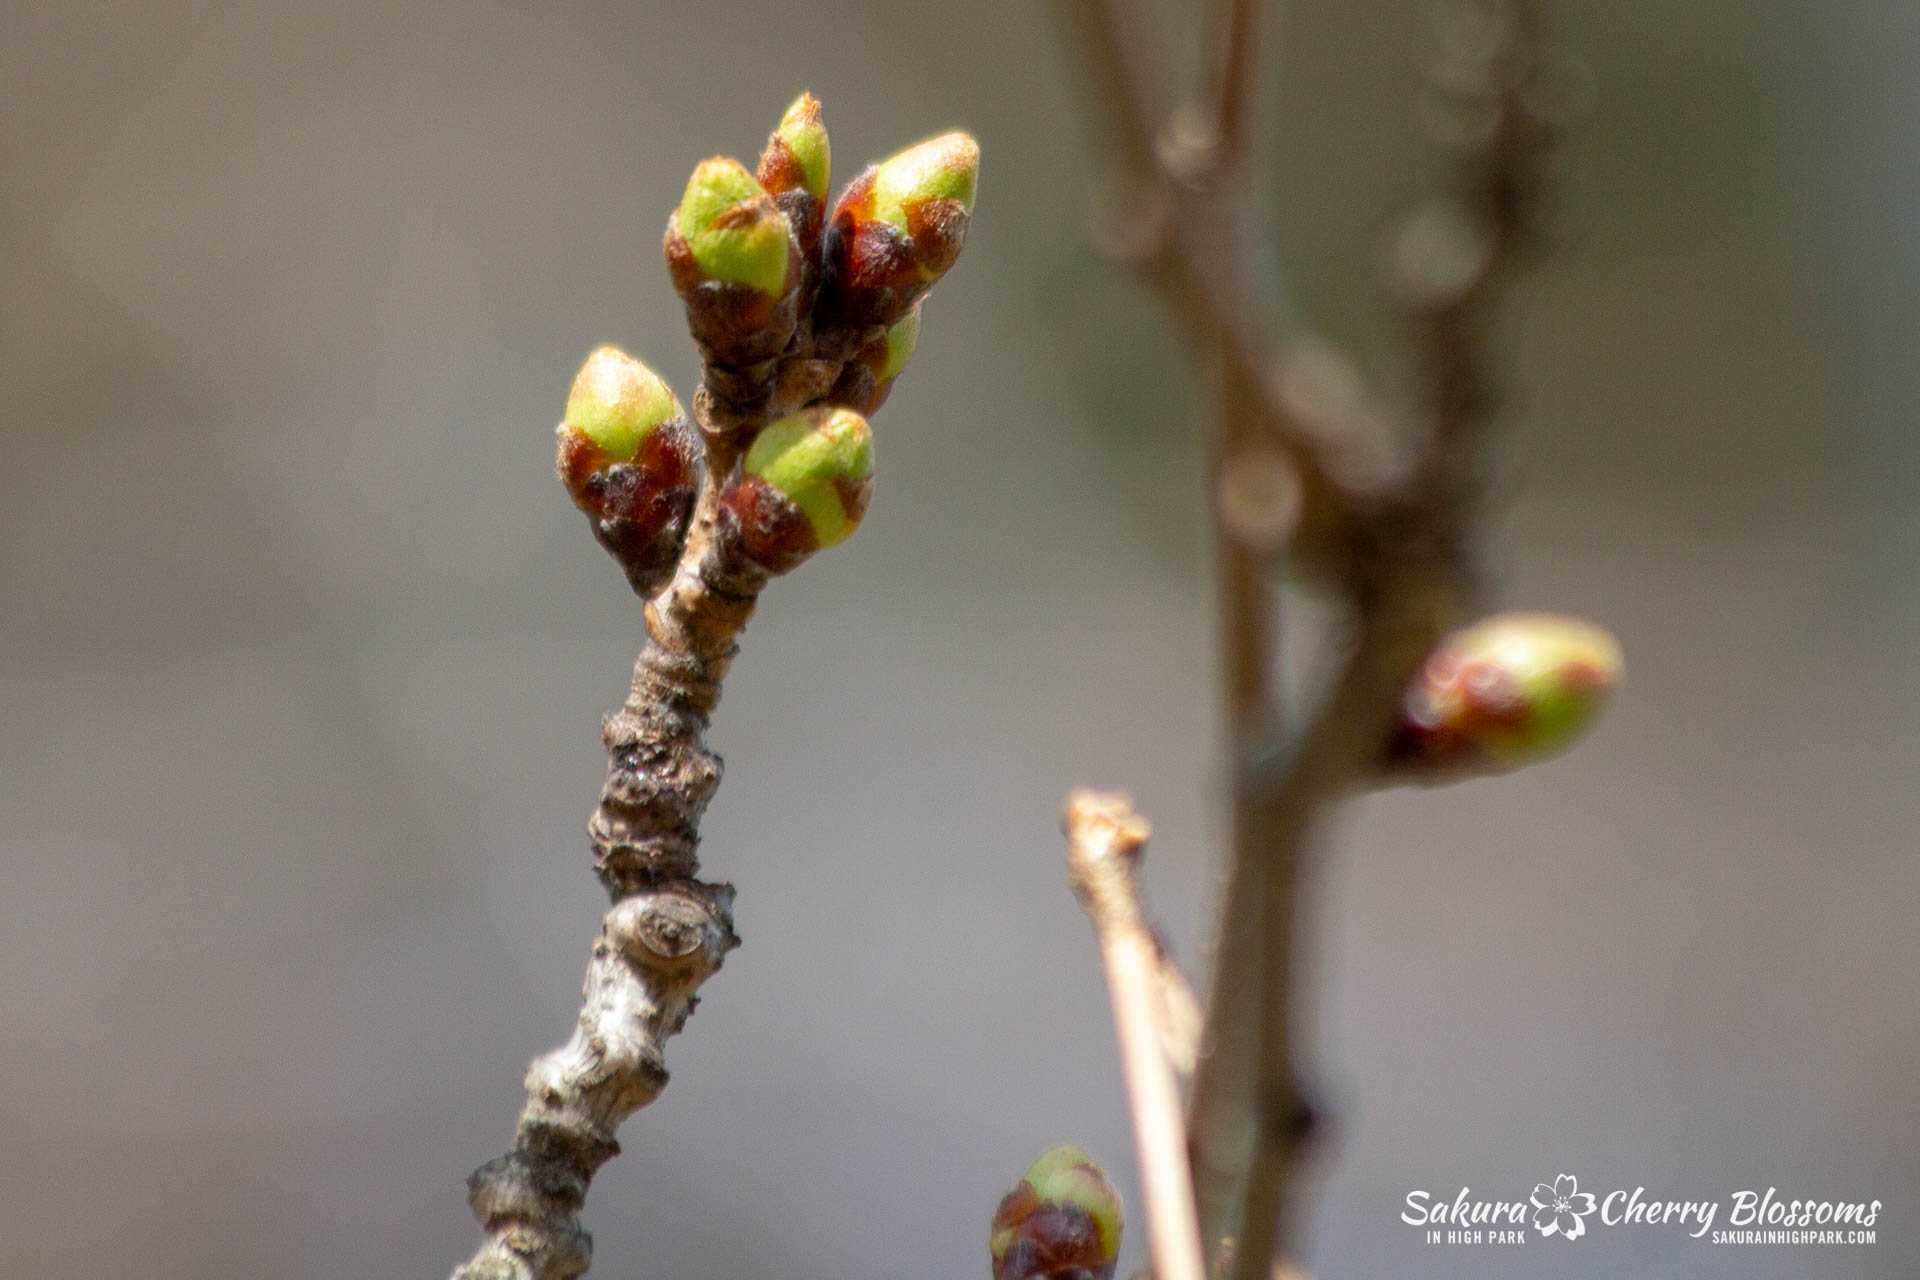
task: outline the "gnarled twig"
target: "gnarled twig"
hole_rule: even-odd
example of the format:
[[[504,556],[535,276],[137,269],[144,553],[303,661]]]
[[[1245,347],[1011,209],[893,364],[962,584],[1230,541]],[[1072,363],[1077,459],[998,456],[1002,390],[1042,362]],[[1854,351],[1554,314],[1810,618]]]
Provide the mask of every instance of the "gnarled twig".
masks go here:
[[[474,1257],[454,1272],[455,1280],[565,1280],[587,1271],[592,1241],[577,1220],[592,1174],[618,1151],[618,1126],[666,1086],[663,1041],[680,1030],[693,1007],[696,991],[738,941],[731,926],[732,887],[698,881],[698,824],[721,776],[721,760],[705,746],[706,730],[739,634],[749,620],[766,573],[715,547],[714,532],[719,490],[731,467],[729,436],[707,430],[708,462],[689,535],[672,581],[646,606],[648,640],[637,661],[628,699],[602,723],[610,767],[589,827],[597,874],[616,904],[603,920],[587,975],[580,1021],[569,1043],[534,1061],[527,1074],[527,1101],[508,1152],[473,1172],[468,1197],[488,1237]]]

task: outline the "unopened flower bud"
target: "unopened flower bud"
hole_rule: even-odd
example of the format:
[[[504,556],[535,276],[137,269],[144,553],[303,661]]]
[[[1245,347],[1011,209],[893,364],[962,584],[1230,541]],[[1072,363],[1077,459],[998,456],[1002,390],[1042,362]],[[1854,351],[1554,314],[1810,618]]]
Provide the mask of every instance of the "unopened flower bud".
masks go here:
[[[884,391],[907,366],[916,348],[921,329],[922,308],[917,304],[904,318],[888,328],[883,338],[863,351],[858,358],[872,370],[877,383]]]
[[[921,306],[917,304],[905,317],[884,331],[857,352],[854,359],[847,363],[830,397],[833,403],[846,405],[871,415],[885,403],[895,380],[907,365],[917,344],[921,325]]]
[[[719,540],[724,551],[736,551],[773,574],[785,573],[817,550],[833,546],[850,537],[866,511],[871,491],[872,435],[865,418],[850,409],[818,406],[779,420],[762,430],[749,448],[738,473],[721,495]]]
[[[768,209],[768,194],[738,162],[724,157],[705,160],[693,172],[675,216],[675,228],[686,241],[692,268],[699,279],[739,284],[769,294],[777,294],[784,286],[790,250],[782,221]]]
[[[821,105],[810,93],[804,93],[787,110],[769,140],[757,167],[757,179],[787,216],[803,253],[809,257],[819,243],[830,180],[830,145],[821,117]]]
[[[1001,1201],[992,1219],[990,1245],[995,1280],[1065,1280],[1069,1277],[1107,1280],[1114,1274],[1124,1222],[1119,1198],[1099,1166],[1076,1146],[1057,1146],[1042,1154],[1022,1179]]]
[[[658,427],[682,414],[681,406],[667,384],[645,364],[612,345],[604,345],[592,351],[573,381],[566,408],[564,426],[579,436],[583,447],[589,447],[609,461],[631,461],[645,438]]]
[[[1617,643],[1607,631],[1577,619],[1538,613],[1510,613],[1493,616],[1446,637],[1435,649],[1406,693],[1388,758],[1391,770],[1436,780],[1462,773],[1502,772],[1550,758],[1571,746],[1592,724],[1620,678],[1622,659]]]
[[[795,327],[801,260],[786,217],[758,181],[735,160],[714,157],[696,166],[680,205],[669,220],[662,247],[673,283],[685,302],[693,335],[709,358],[732,366],[770,360],[784,348]]]
[[[828,233],[827,258],[833,319],[854,327],[889,326],[903,318],[919,298],[954,264],[963,244],[976,191],[979,145],[964,132],[951,132],[916,145],[862,174],[846,191],[835,208]]]
[[[590,355],[574,381],[563,422],[558,426],[558,473],[577,506],[587,514],[596,537],[621,564],[637,593],[649,597],[670,575],[679,555],[698,485],[699,442],[668,385],[642,363],[613,346],[601,346]]]

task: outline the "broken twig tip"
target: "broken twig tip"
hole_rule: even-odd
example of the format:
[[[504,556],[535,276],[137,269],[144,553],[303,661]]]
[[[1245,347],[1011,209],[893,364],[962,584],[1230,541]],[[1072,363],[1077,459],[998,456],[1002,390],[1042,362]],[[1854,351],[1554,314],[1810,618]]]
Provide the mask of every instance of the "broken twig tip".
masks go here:
[[[1134,810],[1131,796],[1126,792],[1078,788],[1068,794],[1062,828],[1076,850],[1085,857],[1136,855],[1151,835],[1151,824]]]

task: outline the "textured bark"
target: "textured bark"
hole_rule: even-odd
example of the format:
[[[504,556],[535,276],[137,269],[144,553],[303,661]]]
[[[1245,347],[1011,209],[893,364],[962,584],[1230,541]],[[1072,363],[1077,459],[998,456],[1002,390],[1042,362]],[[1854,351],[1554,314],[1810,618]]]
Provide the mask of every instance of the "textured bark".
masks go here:
[[[578,1220],[594,1171],[618,1153],[617,1129],[628,1116],[654,1099],[668,1082],[663,1043],[681,1029],[697,1002],[697,990],[738,942],[732,927],[733,887],[698,880],[698,824],[721,778],[722,762],[706,745],[707,727],[729,665],[767,575],[758,567],[724,555],[713,540],[720,481],[732,468],[736,451],[726,434],[707,431],[707,469],[675,576],[646,606],[647,642],[639,656],[627,701],[602,721],[609,770],[588,828],[597,873],[615,904],[604,917],[587,972],[579,1021],[569,1042],[532,1062],[526,1077],[526,1101],[509,1151],[477,1169],[469,1179],[469,1202],[487,1234],[478,1252],[453,1272],[454,1280],[569,1280],[586,1272],[591,1260],[591,1237]],[[705,394],[696,397],[696,411],[707,425]]]
[[[453,1273],[458,1280],[558,1280],[583,1274],[591,1261],[591,1237],[577,1220],[593,1173],[620,1150],[615,1134],[628,1115],[652,1101],[669,1080],[661,1049],[666,1038],[681,1029],[696,1000],[695,992],[737,941],[730,928],[731,887],[689,884],[623,898],[604,918],[588,971],[581,1014],[570,1042],[534,1061],[526,1076],[527,1099],[510,1151],[480,1167],[469,1180],[469,1201],[489,1236],[473,1258]]]

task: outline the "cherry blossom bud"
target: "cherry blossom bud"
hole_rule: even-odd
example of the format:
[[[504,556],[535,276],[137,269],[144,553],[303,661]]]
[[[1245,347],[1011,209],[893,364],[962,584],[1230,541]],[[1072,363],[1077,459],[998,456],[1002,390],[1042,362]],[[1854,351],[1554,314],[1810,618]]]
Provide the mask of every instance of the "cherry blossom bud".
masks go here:
[[[739,472],[721,495],[719,539],[723,550],[736,551],[774,575],[787,572],[815,551],[836,545],[851,536],[866,511],[871,491],[872,439],[866,419],[850,409],[818,406],[781,419],[762,430],[748,450]]]
[[[1123,1225],[1121,1201],[1102,1171],[1080,1148],[1062,1145],[1044,1152],[1021,1180],[1001,1201],[991,1223],[990,1248],[996,1280],[1110,1280],[1117,1262]]]
[[[621,564],[636,592],[649,597],[671,574],[681,548],[698,485],[699,443],[668,385],[642,363],[613,346],[602,346],[590,354],[573,383],[564,420],[558,428],[558,473],[577,506],[587,514],[596,537]]]
[[[1503,772],[1552,757],[1568,749],[1592,724],[1620,678],[1622,661],[1618,643],[1604,629],[1576,619],[1539,613],[1508,613],[1491,617],[1446,637],[1429,656],[1405,697],[1388,758],[1391,769],[1437,780],[1453,774]]]
[[[918,144],[860,175],[841,197],[831,218],[826,245],[829,313],[834,320],[855,327],[890,326],[902,319],[925,292],[953,265],[963,245],[976,189],[980,149],[973,138],[962,132],[951,132]]]
[[[787,216],[803,254],[810,256],[819,244],[830,180],[830,148],[827,132],[821,120],[821,105],[810,93],[804,93],[787,110],[772,135],[758,165],[756,178]]]
[[[662,245],[672,282],[687,306],[690,329],[708,359],[735,366],[770,360],[784,348],[796,324],[801,258],[785,215],[759,182],[735,160],[714,157],[696,167],[681,202],[669,222]]]
[[[833,403],[846,405],[871,415],[884,404],[895,380],[909,362],[917,344],[921,326],[921,306],[917,303],[907,316],[881,333],[859,350],[843,370],[830,398]]]
[[[768,208],[768,194],[738,162],[724,157],[705,160],[694,170],[674,219],[674,228],[685,241],[698,278],[738,284],[769,294],[779,293],[785,281],[789,260],[789,246],[784,227]]]

